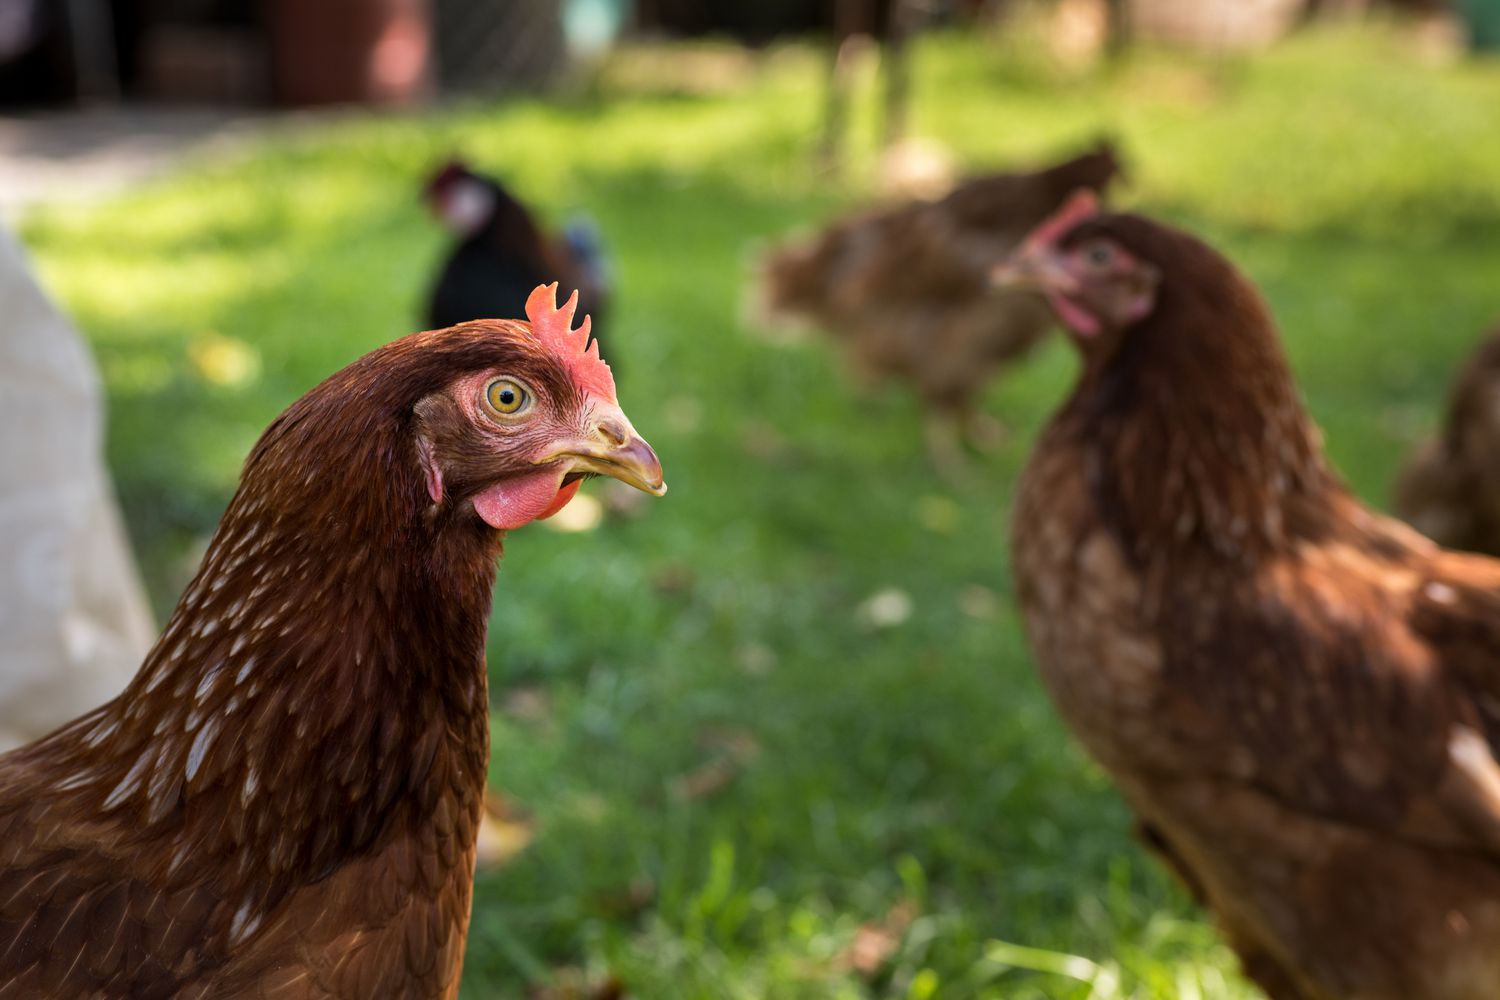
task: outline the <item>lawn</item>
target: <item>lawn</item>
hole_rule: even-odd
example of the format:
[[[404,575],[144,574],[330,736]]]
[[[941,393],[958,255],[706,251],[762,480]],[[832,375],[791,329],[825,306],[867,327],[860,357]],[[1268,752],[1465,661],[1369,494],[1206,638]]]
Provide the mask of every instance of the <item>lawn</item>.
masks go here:
[[[536,814],[537,839],[514,865],[479,880],[464,996],[518,997],[612,974],[645,998],[1239,998],[1253,995],[1199,913],[1130,839],[1128,816],[1103,776],[1071,744],[1035,680],[1011,600],[1006,538],[1012,486],[1032,439],[1072,378],[1073,355],[1057,341],[993,389],[986,405],[1014,434],[962,487],[930,473],[911,395],[854,389],[824,341],[772,346],[746,325],[745,282],[757,246],[859,200],[869,188],[873,115],[862,109],[851,174],[839,180],[809,169],[818,120],[819,53],[792,46],[755,56],[699,51],[717,74],[677,73],[681,57],[654,54],[565,100],[520,99],[302,127],[209,159],[106,204],[41,209],[22,228],[47,281],[90,335],[110,397],[109,459],[159,614],[168,612],[233,489],[240,462],[262,428],[305,389],[365,351],[414,328],[441,242],[415,194],[422,173],[453,149],[502,174],[557,221],[580,209],[596,218],[612,247],[620,294],[606,353],[618,359],[621,402],[663,458],[672,492],[632,518],[573,535],[534,527],[511,537],[500,576],[490,646],[495,718],[492,781]],[[970,37],[930,36],[917,48],[915,125],[976,168],[1065,152],[1104,131],[1119,138],[1133,166],[1127,201],[1201,231],[1244,265],[1270,298],[1332,455],[1361,495],[1382,504],[1402,452],[1433,423],[1448,374],[1500,304],[1500,65],[1425,66],[1392,34],[1307,35],[1264,57],[1212,60],[1144,54],[1106,72],[1063,74],[1016,46]]]

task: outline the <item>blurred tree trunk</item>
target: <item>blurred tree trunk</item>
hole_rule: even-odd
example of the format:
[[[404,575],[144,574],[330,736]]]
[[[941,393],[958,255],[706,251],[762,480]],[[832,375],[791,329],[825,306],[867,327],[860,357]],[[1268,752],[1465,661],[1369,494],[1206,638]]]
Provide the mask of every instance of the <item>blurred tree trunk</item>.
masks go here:
[[[1105,0],[1106,12],[1106,33],[1105,46],[1107,55],[1112,61],[1117,60],[1124,56],[1130,45],[1130,30],[1128,0]]]
[[[833,40],[829,53],[823,132],[819,147],[819,160],[826,169],[837,169],[841,162],[842,147],[848,124],[848,112],[859,37],[871,29],[867,24],[871,0],[834,0]]]
[[[918,11],[916,0],[893,0],[889,11],[883,62],[885,77],[884,140],[886,146],[893,145],[905,137],[908,121],[910,90],[908,43],[917,26]]]
[[[921,9],[917,0],[833,0],[833,43],[830,55],[823,135],[819,149],[820,159],[827,168],[837,168],[847,129],[854,70],[860,51],[876,41],[880,44],[882,71],[884,75],[882,141],[889,146],[904,137],[908,120],[910,85],[908,61],[908,44],[920,21]]]
[[[1312,17],[1331,19],[1353,19],[1365,16],[1373,5],[1371,0],[1310,0],[1309,13]]]

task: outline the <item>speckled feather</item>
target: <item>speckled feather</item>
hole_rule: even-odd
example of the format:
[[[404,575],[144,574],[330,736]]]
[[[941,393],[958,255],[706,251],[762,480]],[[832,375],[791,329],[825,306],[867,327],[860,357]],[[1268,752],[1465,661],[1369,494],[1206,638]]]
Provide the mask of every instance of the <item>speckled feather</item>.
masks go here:
[[[1084,224],[1071,238],[1109,237],[1165,274],[1153,314],[1124,332],[1116,350],[1089,353],[1074,393],[1038,442],[1020,486],[1013,535],[1018,592],[1043,680],[1076,736],[1116,779],[1139,816],[1146,836],[1216,916],[1250,973],[1276,1000],[1479,1000],[1500,995],[1500,584],[1500,562],[1444,552],[1410,530],[1361,506],[1329,471],[1260,297],[1222,257],[1189,236],[1135,216],[1102,216]]]
[[[471,486],[526,460],[469,442],[459,407],[445,392],[455,381],[492,368],[523,376],[559,415],[583,406],[566,364],[532,338],[525,324],[488,321],[404,338],[361,359],[315,388],[273,423],[256,447],[199,571],[133,683],[118,699],[38,742],[0,758],[0,997],[452,997],[457,990],[469,913],[476,831],[488,760],[485,636],[501,534],[485,526],[463,498]],[[449,497],[434,504],[425,488],[419,443],[445,466]]]

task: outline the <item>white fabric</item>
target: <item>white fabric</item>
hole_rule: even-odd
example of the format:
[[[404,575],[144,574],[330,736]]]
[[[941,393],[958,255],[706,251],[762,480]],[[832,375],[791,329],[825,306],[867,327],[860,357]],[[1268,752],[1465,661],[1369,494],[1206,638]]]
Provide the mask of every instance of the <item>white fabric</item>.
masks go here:
[[[0,751],[30,741],[115,696],[133,676],[155,634],[102,460],[102,399],[97,376],[83,339],[47,297],[30,273],[23,250],[9,234],[0,229]]]

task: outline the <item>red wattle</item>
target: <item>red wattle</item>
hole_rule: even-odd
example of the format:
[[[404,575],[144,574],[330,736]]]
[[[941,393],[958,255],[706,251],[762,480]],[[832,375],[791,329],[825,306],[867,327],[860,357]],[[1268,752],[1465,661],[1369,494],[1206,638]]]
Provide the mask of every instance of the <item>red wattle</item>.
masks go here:
[[[547,507],[545,511],[535,519],[542,520],[549,518],[557,513],[571,501],[578,491],[582,480],[576,480],[559,489],[553,503]]]
[[[518,528],[532,521],[552,516],[571,500],[580,483],[576,482],[560,488],[561,472],[557,470],[548,470],[504,480],[475,495],[473,502],[476,511],[487,524],[496,529],[507,530]]]
[[[1083,308],[1062,295],[1053,293],[1047,296],[1052,307],[1062,323],[1077,334],[1086,338],[1098,335],[1102,329],[1102,325],[1096,317]]]

